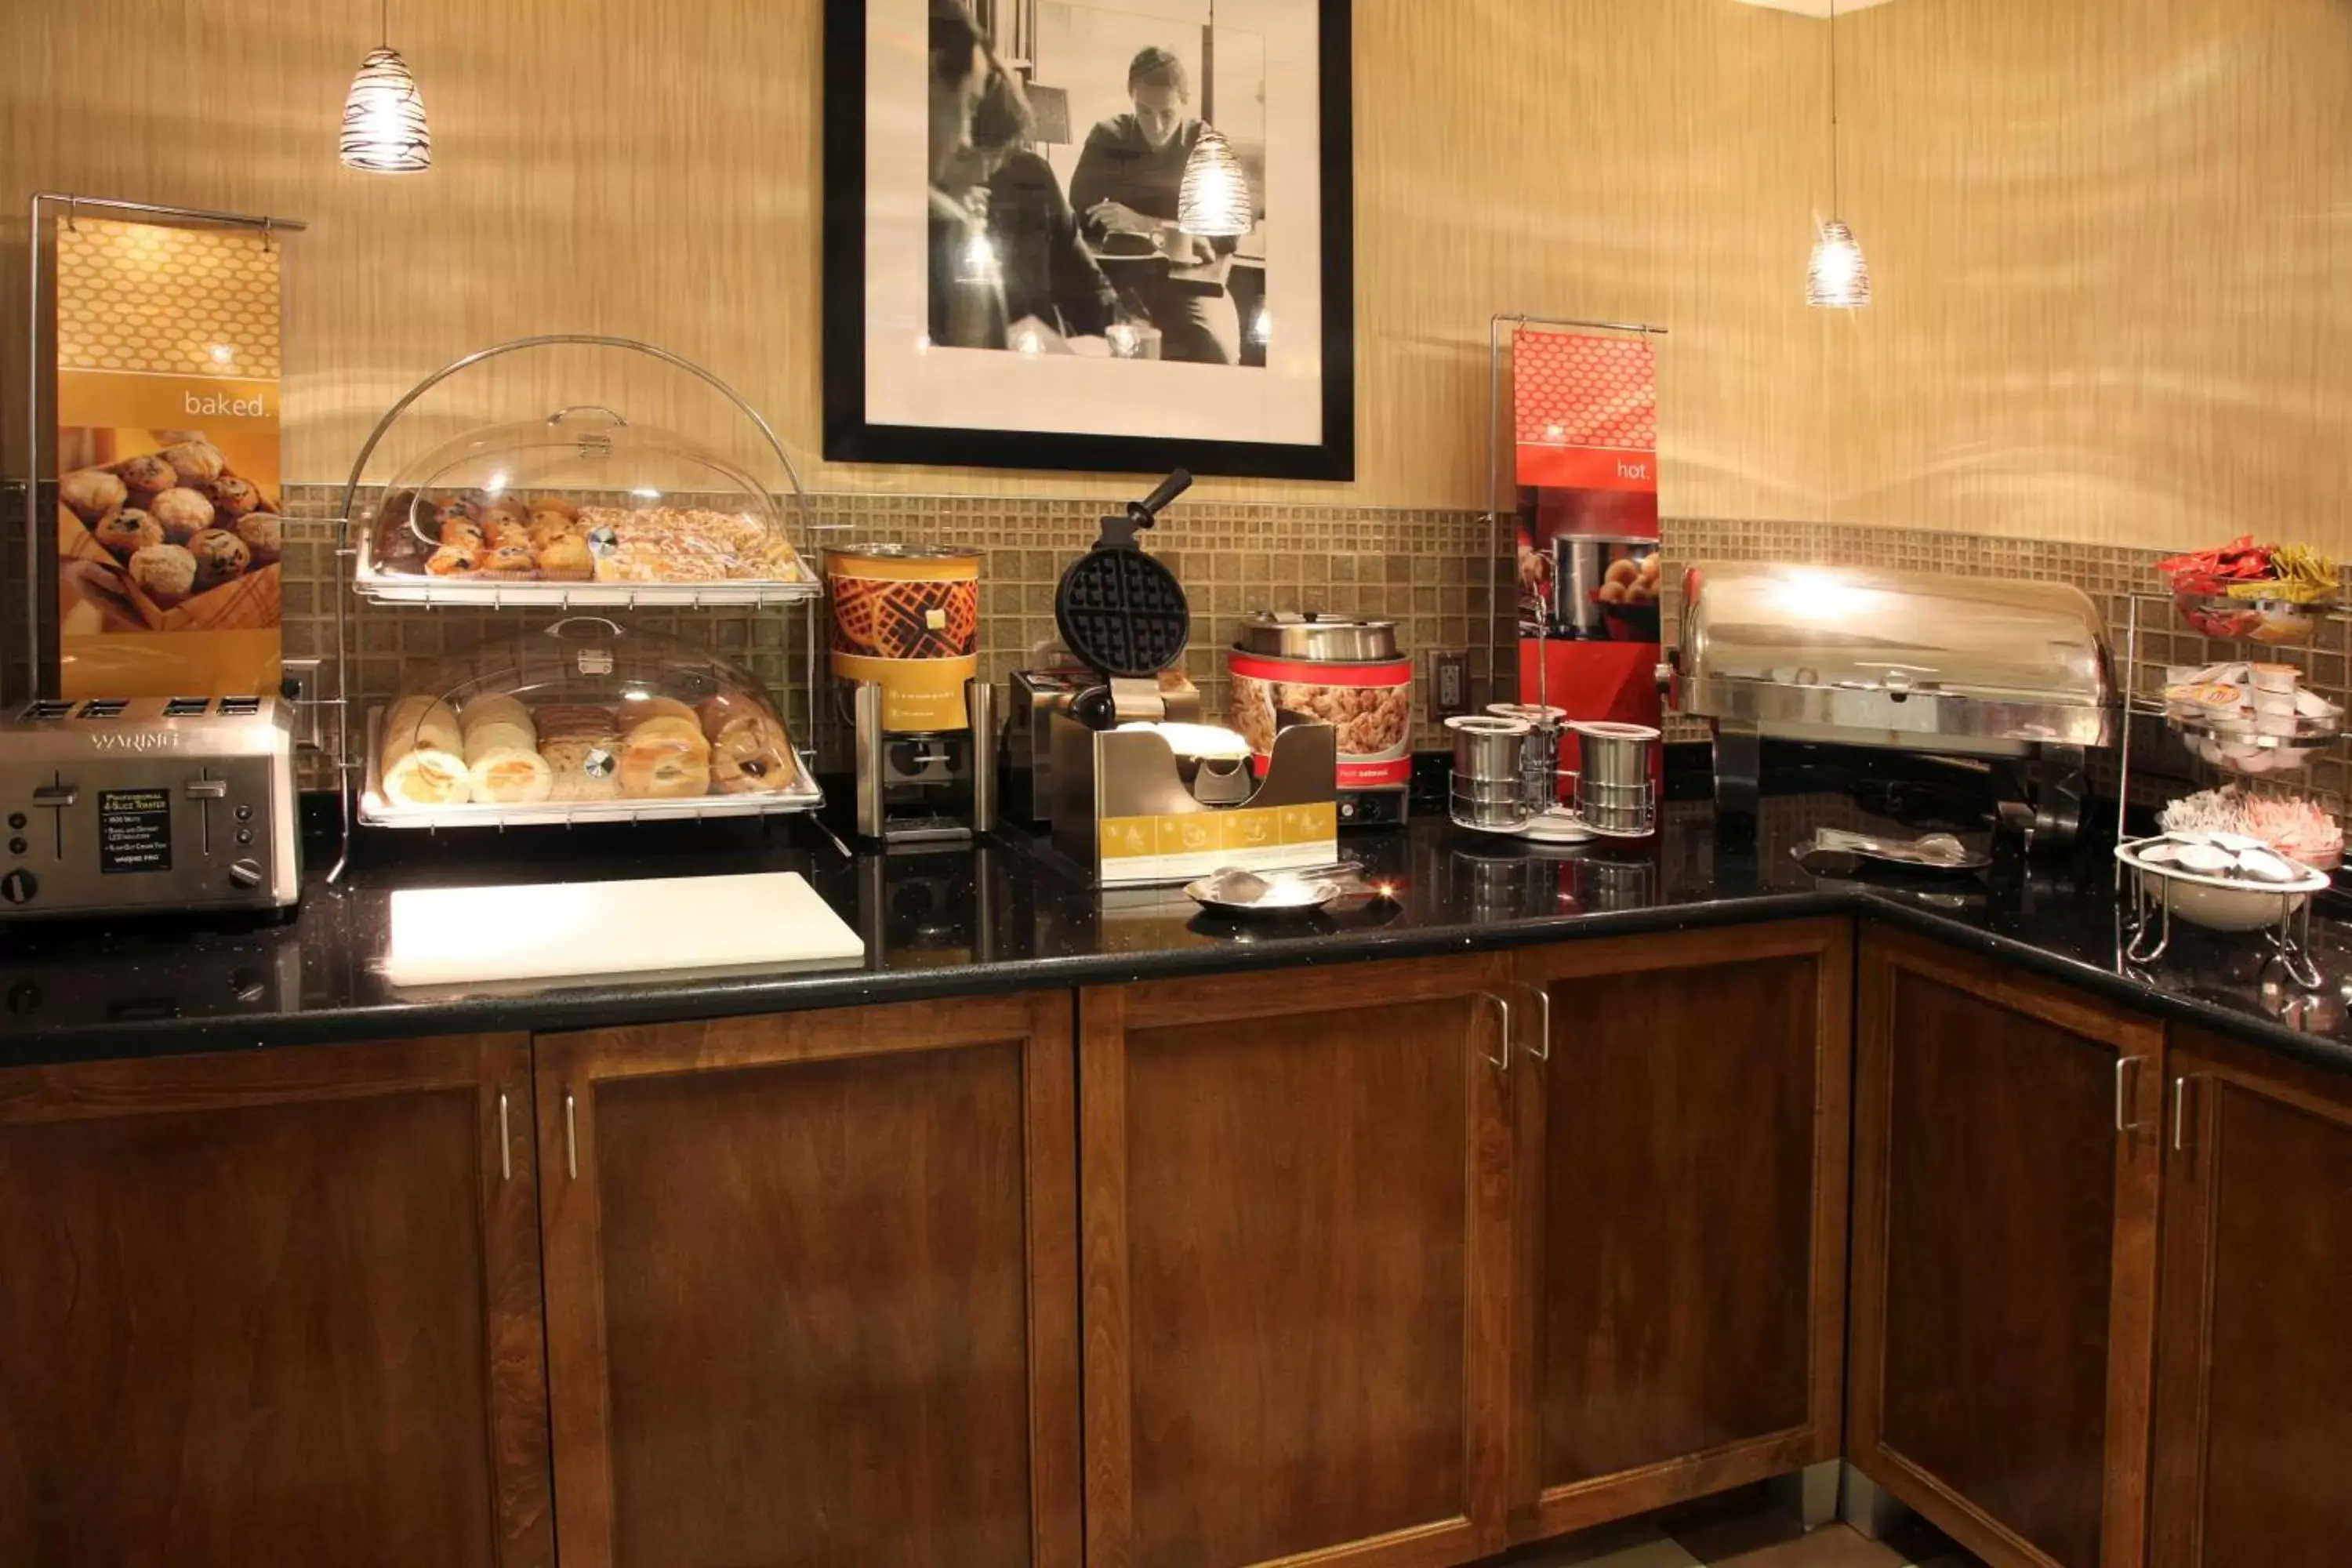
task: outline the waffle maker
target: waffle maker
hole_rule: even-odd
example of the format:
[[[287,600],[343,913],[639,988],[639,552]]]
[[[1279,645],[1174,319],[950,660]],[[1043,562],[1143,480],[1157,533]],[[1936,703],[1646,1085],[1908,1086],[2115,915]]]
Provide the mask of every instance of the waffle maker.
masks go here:
[[[1191,631],[1190,604],[1172,572],[1143,552],[1137,538],[1192,481],[1180,469],[1121,514],[1105,518],[1097,543],[1063,573],[1055,596],[1056,626],[1070,654],[1102,679],[1048,717],[1052,832],[1055,848],[1105,886],[1185,880],[1228,864],[1259,869],[1326,863],[1336,857],[1336,731],[1328,724],[1299,724],[1280,736],[1263,779],[1252,784],[1246,766],[1222,769],[1208,752],[1178,752],[1167,731],[1121,728],[1176,720],[1188,681],[1164,686],[1162,673],[1182,660]]]
[[[1081,662],[1102,676],[1107,683],[1078,695],[1072,712],[1092,729],[1109,729],[1121,722],[1167,718],[1158,674],[1182,658],[1190,637],[1190,605],[1180,583],[1167,566],[1143,552],[1136,534],[1154,526],[1160,512],[1192,486],[1192,475],[1180,468],[1171,473],[1144,500],[1129,503],[1123,514],[1105,518],[1097,544],[1065,569],[1056,589],[1054,612],[1064,645]]]

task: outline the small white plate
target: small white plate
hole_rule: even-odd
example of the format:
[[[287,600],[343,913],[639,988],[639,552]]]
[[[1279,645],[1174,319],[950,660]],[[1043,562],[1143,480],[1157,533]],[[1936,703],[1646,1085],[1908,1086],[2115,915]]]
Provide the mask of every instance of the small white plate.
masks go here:
[[[1200,879],[1183,886],[1184,893],[1203,908],[1223,914],[1256,918],[1275,918],[1311,913],[1330,904],[1340,895],[1339,886],[1330,881],[1281,878],[1277,874],[1268,879],[1273,884],[1265,898],[1254,902],[1227,901],[1216,894],[1213,879]]]

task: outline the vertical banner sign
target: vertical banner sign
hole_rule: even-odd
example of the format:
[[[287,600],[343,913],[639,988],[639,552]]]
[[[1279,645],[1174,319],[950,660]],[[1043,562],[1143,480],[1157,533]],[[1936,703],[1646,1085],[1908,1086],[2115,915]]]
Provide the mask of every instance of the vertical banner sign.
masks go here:
[[[57,231],[56,342],[59,694],[66,697],[226,695],[275,691],[280,678],[279,251],[256,230],[187,228],[81,218]]]

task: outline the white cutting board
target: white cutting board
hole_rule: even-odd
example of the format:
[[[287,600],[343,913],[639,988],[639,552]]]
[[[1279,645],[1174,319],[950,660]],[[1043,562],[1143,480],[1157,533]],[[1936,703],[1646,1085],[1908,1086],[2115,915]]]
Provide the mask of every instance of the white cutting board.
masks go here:
[[[390,898],[390,935],[383,973],[394,985],[414,986],[628,974],[672,969],[854,961],[864,958],[863,940],[794,872],[624,880],[397,890]]]

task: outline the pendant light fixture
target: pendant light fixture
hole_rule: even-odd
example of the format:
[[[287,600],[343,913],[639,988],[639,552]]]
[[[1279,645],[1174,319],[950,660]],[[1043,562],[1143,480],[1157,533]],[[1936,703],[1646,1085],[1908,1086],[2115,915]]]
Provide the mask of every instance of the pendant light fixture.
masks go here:
[[[1836,0],[1831,0],[1829,18],[1830,38],[1830,93],[1832,179],[1832,216],[1821,226],[1807,271],[1807,301],[1811,306],[1832,309],[1859,309],[1871,303],[1871,280],[1866,258],[1850,227],[1836,216],[1840,204],[1838,101],[1837,98]]]
[[[1226,138],[1205,124],[1186,160],[1180,186],[1178,226],[1184,235],[1206,237],[1236,237],[1247,235],[1254,226],[1254,205],[1246,174]],[[1214,0],[1210,0],[1206,57],[1213,66],[1215,15]]]
[[[341,163],[348,167],[368,173],[400,174],[425,171],[431,166],[431,145],[425,109],[415,76],[401,55],[388,43],[388,0],[384,0],[380,16],[380,45],[366,56],[346,96],[340,147]]]

